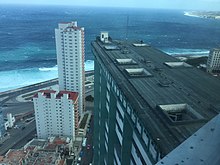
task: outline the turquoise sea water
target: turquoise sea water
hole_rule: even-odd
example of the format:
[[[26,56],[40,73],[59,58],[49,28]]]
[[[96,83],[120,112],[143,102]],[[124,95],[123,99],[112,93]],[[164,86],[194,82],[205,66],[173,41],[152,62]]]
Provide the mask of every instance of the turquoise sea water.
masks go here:
[[[43,81],[57,77],[57,72],[55,46],[54,30],[57,26],[59,22],[77,21],[79,26],[85,27],[85,35],[86,53],[85,62],[86,70],[92,70],[94,65],[93,58],[90,48],[90,44],[101,31],[109,31],[110,36],[115,39],[142,40],[172,55],[207,55],[210,48],[220,45],[220,21],[218,20],[197,18],[184,15],[184,11],[171,10],[141,9],[111,8],[66,7],[62,6],[14,6],[0,5],[0,91],[3,91]]]

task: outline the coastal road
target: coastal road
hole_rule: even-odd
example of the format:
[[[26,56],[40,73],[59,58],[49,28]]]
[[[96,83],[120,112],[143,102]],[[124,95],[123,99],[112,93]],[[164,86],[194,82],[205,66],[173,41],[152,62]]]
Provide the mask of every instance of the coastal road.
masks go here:
[[[47,81],[42,82],[27,86],[19,88],[16,89],[3,92],[0,92],[0,106],[4,104],[3,103],[7,101],[16,96],[26,93],[40,89],[51,86],[58,84],[58,78],[54,78],[56,79],[52,79]],[[94,73],[94,71],[86,71],[85,73],[85,77],[90,76],[92,76]],[[2,100],[2,98],[5,98],[3,97],[8,97],[6,98]]]
[[[5,103],[11,99],[15,98],[20,95],[23,94],[33,91],[41,89],[47,87],[58,84],[58,79],[53,79],[51,80],[35,84],[20,88],[17,89],[4,92],[0,92],[0,106],[4,106]]]

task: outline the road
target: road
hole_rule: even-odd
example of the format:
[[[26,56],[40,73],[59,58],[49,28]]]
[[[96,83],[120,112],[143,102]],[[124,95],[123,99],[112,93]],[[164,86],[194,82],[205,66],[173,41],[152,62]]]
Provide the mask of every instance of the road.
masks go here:
[[[93,123],[94,125],[93,118],[93,114],[91,117],[90,127],[88,132],[86,136],[87,138],[87,145],[88,146],[82,148],[82,157],[80,165],[89,165],[89,163],[92,163],[93,157],[93,139],[92,141],[93,135],[93,128],[94,130]],[[89,144],[90,147],[88,147]]]
[[[17,114],[25,113],[31,111],[35,110],[34,109],[33,103],[31,102],[16,102],[12,103],[7,103],[3,104],[6,106],[2,107],[3,114],[5,117],[7,113],[12,113],[13,116]]]
[[[5,92],[0,92],[0,98],[6,97],[8,97],[0,101],[0,106],[3,105],[4,105],[4,103],[13,98],[17,97],[19,95],[33,91],[41,89],[47,87],[58,84],[58,79],[54,79],[47,81],[31,85],[20,88],[14,90],[10,90]]]
[[[25,127],[23,130],[22,127],[21,127],[17,129],[13,128],[8,131],[10,135],[10,138],[5,141],[0,147],[0,155],[2,155],[6,153],[10,148],[18,148],[23,145],[27,143],[27,141],[33,137],[36,133],[36,127],[35,120],[33,121],[24,125]],[[25,140],[26,139],[28,140]]]

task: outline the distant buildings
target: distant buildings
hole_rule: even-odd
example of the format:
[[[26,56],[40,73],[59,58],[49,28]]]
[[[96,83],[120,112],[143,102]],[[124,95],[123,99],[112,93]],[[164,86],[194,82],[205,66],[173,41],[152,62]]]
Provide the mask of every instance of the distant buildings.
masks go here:
[[[210,51],[207,63],[207,72],[214,73],[214,74],[216,73],[220,73],[220,49],[214,48],[216,49],[213,49]]]
[[[219,114],[220,110],[220,80],[206,74],[193,67],[150,46],[141,42],[137,42],[113,40],[107,41],[102,35],[92,43],[92,48],[95,58],[95,69],[94,74],[95,78],[94,101],[94,135],[93,139],[94,145],[94,165],[106,165],[110,164],[121,165],[152,165],[158,162],[161,165],[166,163],[162,159],[186,140],[189,146],[186,145],[183,149],[179,148],[172,156],[171,162],[167,161],[166,165],[175,164],[184,164],[185,161],[189,164],[219,164],[220,160],[214,158],[218,157],[219,142],[218,138],[220,133],[219,120],[212,121],[211,119]],[[213,152],[205,151],[205,146],[210,144],[209,148],[215,148]],[[199,147],[204,147],[203,152],[199,152]],[[203,131],[210,131],[206,137]],[[178,162],[175,158],[176,153],[178,156]],[[201,129],[198,133],[196,132],[200,127]],[[205,126],[210,123],[210,127]],[[188,139],[191,135],[193,138]],[[193,159],[193,163],[189,162]],[[216,162],[211,161],[215,159]]]
[[[79,94],[79,112],[80,116],[81,116],[84,110],[84,91],[85,93],[84,84],[85,79],[84,76],[84,53],[85,55],[84,48],[84,28],[81,28],[77,26],[77,22],[70,22],[68,23],[60,23],[57,30],[56,28],[55,30],[56,44],[57,60],[58,66],[58,70],[59,86],[60,90],[65,90],[69,91],[78,92]]]
[[[50,90],[44,90],[39,92],[33,97],[35,113],[36,126],[38,138],[43,138],[45,139],[52,136],[60,136],[69,137],[73,139],[74,141],[75,137],[76,131],[78,127],[78,116],[79,118],[78,109],[78,93],[76,92],[61,91],[57,93],[56,91]]]

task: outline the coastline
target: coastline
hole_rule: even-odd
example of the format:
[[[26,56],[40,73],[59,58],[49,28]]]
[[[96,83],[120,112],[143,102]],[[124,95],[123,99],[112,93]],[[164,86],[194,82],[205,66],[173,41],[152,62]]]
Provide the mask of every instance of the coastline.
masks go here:
[[[184,15],[186,16],[193,17],[201,18],[214,19],[220,20],[220,12],[210,12],[206,11],[208,12],[204,12],[200,11],[202,12],[196,11],[184,11]]]
[[[184,11],[184,15],[186,16],[193,17],[201,18],[197,15],[193,14],[190,12]]]
[[[49,86],[50,86],[58,84],[58,78],[53,78],[55,79],[52,79],[45,81],[40,82],[32,84],[17,88],[15,88],[8,90],[0,92],[0,97],[2,97],[6,96],[11,93],[15,92],[26,91],[30,90],[30,89],[35,87],[35,88],[37,87],[42,88],[44,86],[48,86],[48,85],[45,84],[50,84]],[[90,76],[94,74],[94,70],[88,70],[90,71],[85,71],[85,77]]]
[[[0,77],[1,81],[0,86],[0,92],[8,91],[9,90],[19,88],[30,85],[30,84],[34,84],[45,81],[57,78],[58,76],[58,68],[56,64],[55,66],[41,67],[42,66],[30,68],[24,68],[18,69],[14,68],[11,70],[3,70],[3,68],[0,72]],[[86,60],[84,64],[85,64],[85,69],[86,73],[88,71],[94,70],[94,60]]]

